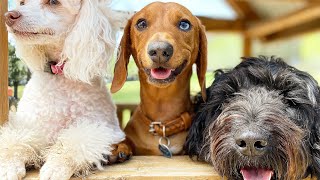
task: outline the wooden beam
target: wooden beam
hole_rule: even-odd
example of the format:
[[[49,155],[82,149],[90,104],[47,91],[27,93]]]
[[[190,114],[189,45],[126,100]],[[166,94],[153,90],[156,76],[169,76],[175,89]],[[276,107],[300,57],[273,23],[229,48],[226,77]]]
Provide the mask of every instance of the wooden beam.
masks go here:
[[[282,40],[289,38],[290,38],[303,35],[304,34],[313,32],[318,31],[320,31],[320,19],[313,21],[299,25],[290,29],[285,30],[275,33],[265,36],[262,38],[260,39],[264,42],[268,42]]]
[[[245,37],[244,35],[243,40],[243,57],[248,57],[252,56],[252,39],[248,37]]]
[[[291,3],[289,2],[295,3],[295,2],[310,3],[315,3],[320,2],[320,0],[281,0],[282,2],[286,2]],[[268,2],[270,2],[274,3],[275,2],[279,2],[279,0],[268,0]],[[264,0],[259,0],[262,1],[266,1]],[[243,1],[247,1],[249,0],[245,0]]]
[[[285,16],[284,16],[264,22],[258,24],[248,29],[245,33],[246,36],[253,38],[260,38],[281,31],[286,30],[310,21],[320,18],[320,5],[316,4],[316,5],[309,6]]]
[[[215,19],[204,17],[198,17],[204,26],[205,26],[207,31],[242,31],[245,29],[244,22],[241,20],[229,20]]]
[[[249,3],[249,2],[242,0],[227,0],[228,3],[237,14],[239,20],[240,19],[248,21],[256,21],[260,19],[260,18],[256,12],[252,9]]]
[[[9,109],[8,105],[8,34],[6,29],[5,22],[4,14],[7,10],[8,5],[8,1],[6,0],[1,0],[0,9],[0,60],[0,125],[4,124],[7,121],[8,117],[8,113]]]

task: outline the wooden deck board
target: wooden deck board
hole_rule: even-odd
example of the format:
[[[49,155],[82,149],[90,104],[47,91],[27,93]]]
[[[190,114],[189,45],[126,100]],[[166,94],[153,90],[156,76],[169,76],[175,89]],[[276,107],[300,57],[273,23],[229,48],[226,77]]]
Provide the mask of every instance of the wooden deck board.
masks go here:
[[[135,156],[130,160],[124,163],[110,166],[107,166],[104,171],[96,172],[85,179],[92,180],[122,179],[130,179],[128,180],[137,179],[155,179],[159,180],[182,179],[199,179],[218,180],[222,179],[218,174],[214,172],[212,166],[205,163],[193,161],[187,156],[177,156],[170,159],[164,157],[154,156]],[[38,179],[38,171],[33,171],[28,173],[25,180],[34,180]],[[80,178],[71,178],[74,180]]]
[[[222,180],[223,178],[218,175],[213,169],[211,165],[201,162],[193,161],[187,156],[176,156],[170,159],[164,157],[156,156],[135,156],[130,160],[124,163],[110,166],[107,166],[104,171],[96,171],[91,175],[84,178],[84,179],[89,180],[108,180],[112,179],[137,180],[145,180],[149,179],[156,180]],[[38,180],[38,171],[33,171],[27,173],[25,180]],[[304,180],[316,180],[316,178],[308,178]],[[77,180],[82,178],[72,178],[72,180]]]

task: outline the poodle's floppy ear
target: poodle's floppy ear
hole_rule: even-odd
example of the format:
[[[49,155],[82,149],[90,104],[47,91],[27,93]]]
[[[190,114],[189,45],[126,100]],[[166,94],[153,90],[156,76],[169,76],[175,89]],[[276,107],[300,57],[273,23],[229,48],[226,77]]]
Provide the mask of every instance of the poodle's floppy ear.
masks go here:
[[[196,62],[197,68],[197,74],[201,90],[202,97],[205,102],[206,99],[206,79],[205,77],[207,69],[207,40],[205,32],[205,28],[201,23],[199,19],[198,18],[199,30],[199,50]]]
[[[61,61],[65,61],[64,74],[68,78],[84,82],[89,83],[96,77],[101,77],[105,76],[107,70],[107,66],[112,57],[114,51],[116,34],[118,27],[116,27],[109,17],[112,16],[112,11],[108,8],[109,4],[109,0],[81,0],[81,7],[76,18],[76,21],[66,38],[65,43],[63,48],[62,59]]]
[[[120,90],[124,84],[126,80],[127,76],[127,68],[131,54],[131,44],[130,31],[131,27],[132,19],[130,19],[127,24],[124,30],[124,31],[118,50],[118,59],[115,65],[114,74],[114,76],[111,87],[111,92],[114,93]]]

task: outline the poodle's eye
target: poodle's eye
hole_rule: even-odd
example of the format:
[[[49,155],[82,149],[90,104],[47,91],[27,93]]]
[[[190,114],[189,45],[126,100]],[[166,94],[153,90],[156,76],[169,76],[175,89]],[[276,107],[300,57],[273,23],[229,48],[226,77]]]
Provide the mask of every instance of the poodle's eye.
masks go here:
[[[183,30],[184,31],[189,31],[191,29],[191,25],[189,21],[187,20],[181,20],[178,25],[179,29]]]
[[[49,5],[58,5],[59,3],[59,1],[57,0],[49,0]]]
[[[21,6],[25,5],[24,1],[20,1],[20,6]]]
[[[136,24],[137,29],[141,31],[147,28],[147,21],[144,19],[139,19]]]

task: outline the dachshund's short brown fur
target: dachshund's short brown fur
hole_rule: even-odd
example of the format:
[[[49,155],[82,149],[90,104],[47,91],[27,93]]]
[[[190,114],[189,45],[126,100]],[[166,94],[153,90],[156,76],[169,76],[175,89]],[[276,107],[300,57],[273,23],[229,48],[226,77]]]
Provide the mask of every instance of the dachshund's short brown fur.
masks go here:
[[[192,74],[192,65],[196,63],[197,69],[197,74],[202,92],[203,97],[205,98],[205,76],[207,65],[207,41],[204,27],[198,19],[186,8],[176,3],[169,3],[155,2],[145,7],[134,15],[128,22],[124,30],[124,34],[121,41],[111,91],[116,92],[122,87],[126,80],[127,72],[127,66],[131,55],[132,55],[139,70],[140,90],[141,102],[129,122],[125,129],[128,139],[132,142],[135,155],[162,155],[158,148],[158,143],[160,136],[156,136],[149,132],[149,125],[143,122],[146,117],[152,121],[161,121],[175,119],[185,112],[192,114],[192,105],[190,97],[190,78]],[[183,154],[183,146],[187,133],[187,129],[169,136],[171,144],[169,147],[173,154]],[[167,73],[171,73],[169,77],[163,75]],[[152,71],[157,73],[155,76]]]

